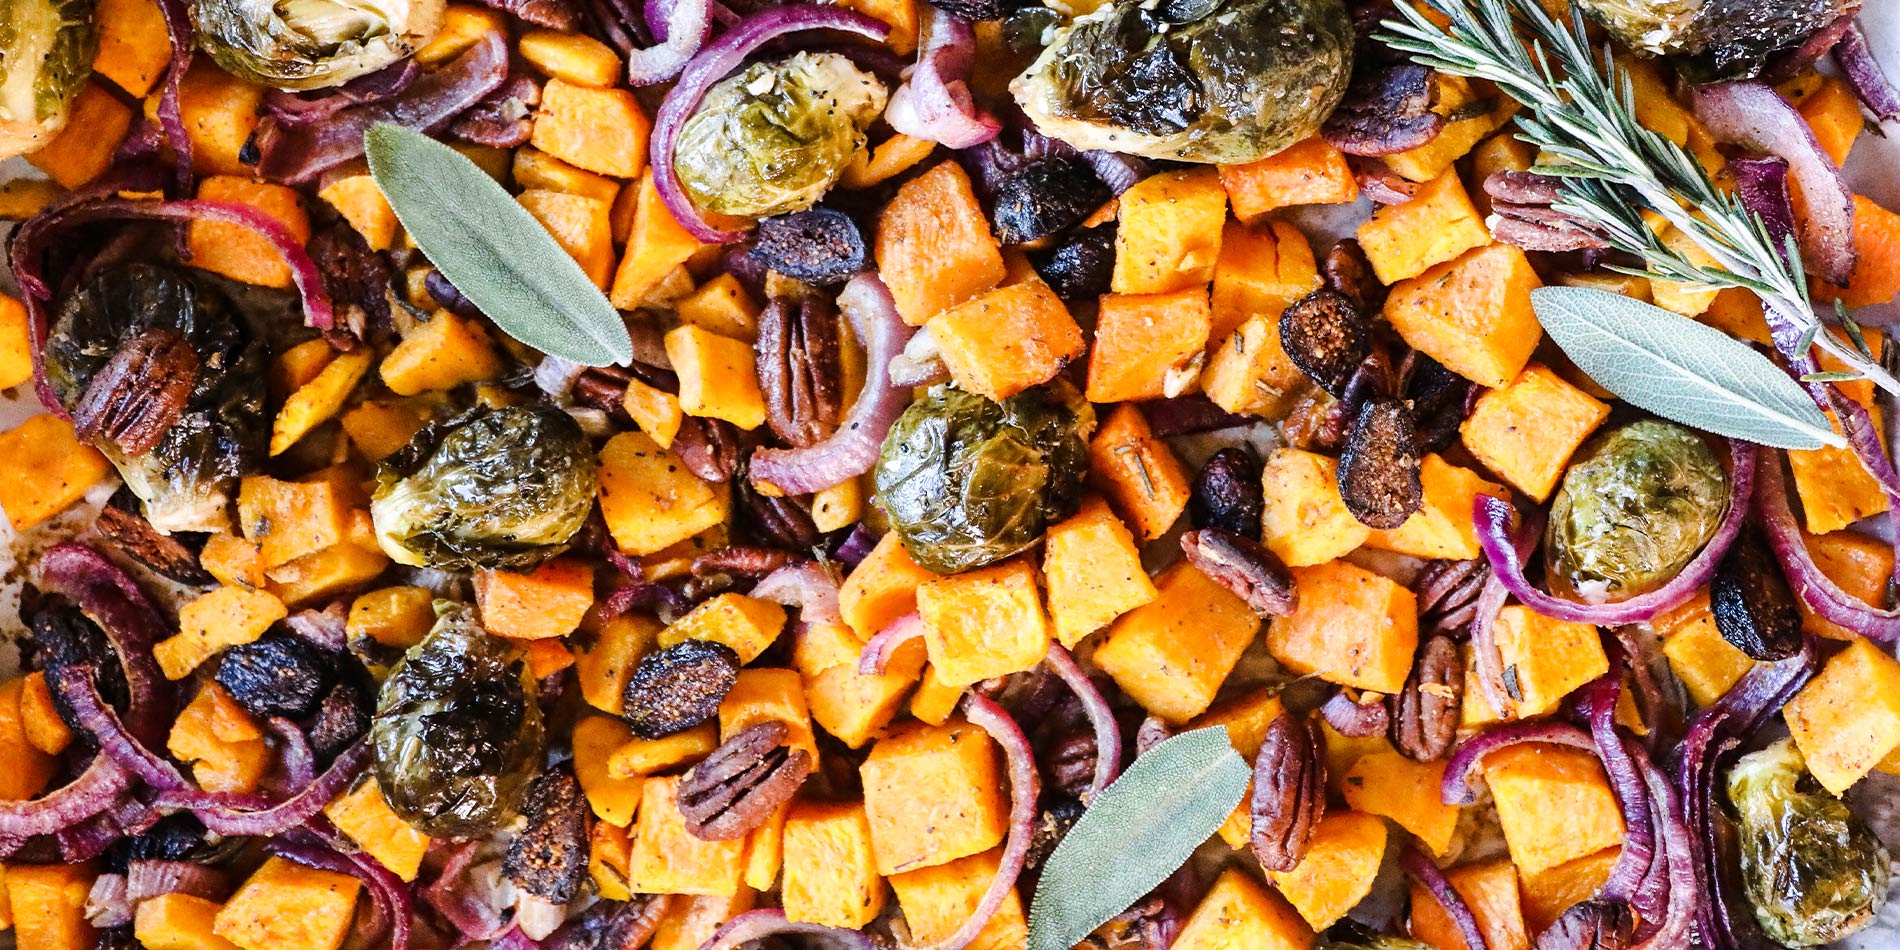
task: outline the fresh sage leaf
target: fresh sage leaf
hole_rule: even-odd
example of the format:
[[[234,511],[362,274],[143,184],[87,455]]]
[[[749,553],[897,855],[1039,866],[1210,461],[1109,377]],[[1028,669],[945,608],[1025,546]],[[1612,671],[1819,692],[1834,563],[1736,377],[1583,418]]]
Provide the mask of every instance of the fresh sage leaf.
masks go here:
[[[1224,725],[1175,735],[1136,759],[1129,769],[1091,803],[1045,863],[1031,908],[1028,950],[1069,950],[1107,921],[1142,898],[1183,865],[1195,850],[1219,829],[1245,794],[1252,768],[1232,748]]]
[[[407,128],[383,122],[365,132],[365,147],[372,175],[402,223],[432,264],[502,330],[524,343],[546,353],[592,367],[631,362],[632,343],[624,321],[584,271],[536,219],[488,175],[455,149]]]
[[[1777,448],[1808,449],[1845,445],[1805,390],[1765,356],[1720,330],[1647,303],[1597,289],[1547,286],[1531,292],[1533,308],[1544,329],[1579,369],[1623,400],[1667,419],[1715,434]]]

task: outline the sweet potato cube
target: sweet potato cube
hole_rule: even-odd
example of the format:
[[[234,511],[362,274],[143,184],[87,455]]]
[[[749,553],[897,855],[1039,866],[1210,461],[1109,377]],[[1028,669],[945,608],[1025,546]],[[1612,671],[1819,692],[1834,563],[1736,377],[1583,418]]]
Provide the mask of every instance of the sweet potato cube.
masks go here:
[[[92,446],[80,443],[70,422],[51,414],[34,415],[0,436],[0,458],[6,458],[8,477],[0,481],[0,506],[17,534],[32,529],[75,503],[113,471],[110,462]]]
[[[500,10],[473,3],[448,3],[444,11],[441,25],[433,39],[415,52],[415,59],[425,67],[434,66],[454,58],[491,33],[499,33],[505,38],[509,35],[509,19]]]
[[[669,448],[682,425],[685,414],[676,395],[648,384],[638,379],[629,379],[622,401],[622,406],[642,432],[663,448]]]
[[[27,314],[24,305],[16,298],[0,293],[0,389],[11,389],[33,378],[32,358],[33,346],[30,340]]]
[[[380,461],[405,446],[429,419],[423,407],[406,400],[367,400],[345,411],[340,421],[343,430],[358,453],[371,462]]]
[[[882,537],[872,551],[846,578],[840,589],[840,611],[846,623],[862,637],[869,638],[891,623],[916,610],[918,587],[939,576],[916,564],[894,531]]]
[[[135,99],[145,97],[164,73],[170,61],[171,41],[162,10],[156,0],[100,0],[94,13],[98,36],[98,48],[92,64],[93,72],[110,80]]]
[[[589,876],[603,899],[625,901],[631,899],[631,893],[627,888],[627,869],[631,853],[631,840],[626,829],[618,827],[604,821],[594,823],[589,833]]]
[[[738,733],[757,724],[776,721],[784,723],[788,727],[785,742],[790,748],[806,750],[816,766],[818,752],[800,677],[796,671],[782,668],[749,668],[740,671],[737,681],[721,702],[718,715],[721,741],[729,740]]]
[[[632,738],[620,745],[607,760],[607,771],[610,776],[622,779],[640,778],[650,775],[683,770],[711,753],[719,745],[719,731],[716,723],[707,722],[685,731],[658,739]]]
[[[254,792],[274,760],[255,719],[214,683],[207,683],[179,714],[167,737],[167,749],[175,758],[191,764],[193,775],[201,786],[214,791],[229,792]]]
[[[1807,531],[1823,535],[1838,531],[1860,520],[1889,510],[1890,501],[1880,485],[1859,460],[1852,446],[1844,446],[1788,451],[1788,460]],[[1841,431],[1839,421],[1829,412],[1830,422],[1836,434]],[[1879,416],[1874,415],[1877,428]]]
[[[1132,403],[1115,406],[1097,430],[1090,444],[1090,483],[1145,542],[1167,533],[1185,508],[1190,492],[1187,472],[1169,445],[1154,437],[1145,416]]]
[[[785,823],[783,842],[783,885],[781,898],[788,919],[850,929],[862,928],[882,911],[886,893],[871,847],[869,822],[862,802],[800,802],[793,805]]]
[[[1516,868],[1507,860],[1495,860],[1445,870],[1447,881],[1470,909],[1490,950],[1529,950],[1530,943],[1522,913]],[[1414,882],[1411,887],[1409,930],[1412,936],[1443,950],[1469,950],[1460,930],[1430,891]]]
[[[265,91],[261,86],[236,78],[215,65],[208,57],[196,57],[181,81],[179,97],[180,114],[191,142],[193,166],[200,174],[251,177],[254,168],[240,160],[245,144],[251,140],[259,122],[259,114]],[[144,102],[147,121],[156,121],[159,96],[148,96]]]
[[[255,641],[274,624],[288,615],[286,606],[279,598],[268,592],[221,585],[183,605],[179,611],[180,632],[154,646],[154,655],[167,678],[177,680],[189,675],[197,666],[226,648]]]
[[[1439,74],[1436,80],[1440,88],[1432,109],[1449,119],[1438,135],[1425,145],[1383,157],[1388,167],[1406,179],[1418,182],[1428,181],[1445,172],[1479,142],[1505,124],[1517,110],[1518,104],[1487,83],[1480,87],[1462,77]],[[1482,109],[1487,98],[1493,102],[1489,109]],[[1467,112],[1474,108],[1483,110],[1472,116]]]
[[[1247,164],[1219,166],[1219,174],[1236,218],[1249,223],[1272,211],[1300,205],[1349,203],[1358,200],[1359,190],[1356,179],[1343,154],[1317,136],[1297,143],[1273,155]]]
[[[597,287],[606,291],[615,265],[614,251],[609,213],[612,202],[598,198],[544,189],[527,189],[517,196],[518,202],[549,231],[556,241],[580,266]]]
[[[1863,196],[1855,195],[1854,243],[1858,256],[1847,288],[1843,290],[1820,283],[1816,289],[1817,297],[1837,297],[1850,308],[1880,305],[1892,301],[1900,290],[1900,235],[1900,215]]]
[[[704,246],[675,219],[659,197],[649,170],[632,187],[632,223],[625,242],[625,251],[616,270],[610,292],[610,301],[617,309],[628,310],[638,307],[651,291]]]
[[[617,200],[621,192],[621,185],[615,179],[579,168],[532,147],[523,147],[515,150],[512,160],[512,176],[516,185],[525,190],[547,190],[595,199],[611,205]]]
[[[640,658],[652,649],[662,627],[654,618],[635,612],[629,612],[601,623],[597,629],[583,628],[582,633],[574,638],[576,679],[583,698],[591,706],[614,716],[622,711],[625,686]]]
[[[1706,587],[1688,601],[1656,617],[1651,624],[1662,639],[1662,651],[1693,702],[1700,707],[1710,705],[1746,674],[1755,663],[1724,638],[1717,628],[1710,607],[1710,597]]]
[[[351,640],[366,637],[383,646],[406,649],[420,642],[434,623],[433,594],[426,588],[414,586],[391,586],[367,592],[353,600],[346,622],[346,637]]]
[[[389,566],[390,558],[378,548],[347,541],[267,570],[266,575],[271,589],[292,609],[357,591],[376,579]],[[357,525],[364,522],[352,519]]]
[[[690,834],[678,809],[677,798],[680,777],[645,779],[633,849],[629,864],[629,889],[637,893],[651,893],[726,896],[737,894],[742,887],[744,840],[704,841]]]
[[[912,939],[923,945],[945,941],[971,916],[1000,865],[1000,848],[934,866],[920,868],[890,875],[890,882],[910,928]],[[1018,893],[1013,887],[996,913],[968,945],[966,950],[1016,950],[1027,945],[1027,924]]]
[[[1047,653],[1051,632],[1038,592],[1035,570],[1027,560],[1015,559],[1001,564],[933,580],[917,588],[918,608],[924,622],[925,639],[931,664],[947,684],[965,685],[1034,668]]]
[[[908,325],[921,326],[933,316],[999,285],[1006,273],[1000,249],[966,174],[956,161],[944,161],[900,186],[879,215],[872,246],[877,268],[893,297],[898,313]]]
[[[292,285],[292,271],[279,252],[261,235],[242,225],[218,221],[194,220],[187,225],[186,239],[191,265],[244,283],[286,289]],[[271,217],[281,224],[298,244],[308,242],[312,229],[300,195],[286,186],[257,182],[239,176],[213,175],[199,182],[197,199],[244,204]]]
[[[1485,756],[1483,767],[1512,859],[1522,873],[1533,874],[1620,843],[1626,831],[1621,811],[1600,763],[1593,752],[1533,742],[1504,748]]]
[[[1530,364],[1508,385],[1483,394],[1460,429],[1464,447],[1490,470],[1540,503],[1547,500],[1555,489],[1573,454],[1608,416],[1609,406],[1573,385],[1542,364]]]
[[[838,5],[859,12],[888,24],[891,29],[883,43],[899,56],[907,56],[915,50],[919,33],[918,0],[849,0]]]
[[[729,896],[703,895],[675,900],[662,918],[650,944],[651,950],[697,950],[706,943],[721,924],[753,908],[758,896],[752,888],[742,886],[737,893]]]
[[[313,379],[296,389],[285,402],[273,422],[270,450],[272,455],[279,455],[288,450],[313,429],[331,419],[340,411],[360,380],[367,374],[373,360],[373,354],[364,349],[355,352],[341,354],[327,364]]]
[[[323,812],[338,829],[392,873],[405,882],[414,881],[433,839],[412,827],[392,810],[385,800],[375,780],[372,776],[353,790],[327,805]]]
[[[1344,798],[1351,809],[1390,819],[1412,834],[1439,856],[1447,854],[1459,820],[1460,808],[1444,804],[1439,793],[1445,769],[1445,762],[1416,762],[1395,751],[1379,751],[1360,757],[1343,779]]]
[[[328,179],[318,192],[319,197],[334,208],[366,242],[372,250],[387,251],[394,247],[400,228],[400,223],[387,199],[367,170],[357,174],[336,176]]]
[[[1809,125],[1819,143],[1837,165],[1844,164],[1858,136],[1867,127],[1859,101],[1848,85],[1840,78],[1826,77],[1814,92],[1799,101],[1798,109]]]
[[[133,111],[99,83],[87,82],[69,104],[67,124],[37,149],[26,156],[27,161],[65,189],[79,188],[100,176],[111,165],[113,157],[130,128],[133,117]]]
[[[501,375],[504,366],[487,332],[475,321],[444,311],[437,311],[427,320],[410,331],[383,360],[380,371],[384,384],[397,395],[412,396],[423,392],[452,389],[464,383],[491,380]]]
[[[523,33],[517,43],[517,53],[539,72],[554,79],[579,86],[608,87],[615,85],[620,76],[621,62],[617,54],[605,44],[584,34],[542,29],[532,29]]]
[[[1720,292],[1720,287],[1702,283],[1650,279],[1650,297],[1656,306],[1693,319],[1708,310]],[[1659,235],[1660,243],[1696,266],[1721,266],[1716,258],[1694,240],[1672,225],[1665,225]]]
[[[996,745],[983,730],[963,721],[953,720],[939,727],[917,723],[903,726],[877,741],[859,769],[878,872],[885,876],[943,864],[989,850],[1004,840],[1009,806],[998,766]]]
[[[1286,900],[1238,868],[1231,867],[1222,872],[1183,925],[1173,944],[1174,950],[1310,950],[1315,940],[1314,932]]]
[[[1891,545],[1876,538],[1854,532],[1841,531],[1825,535],[1802,534],[1811,558],[1822,573],[1848,594],[1871,606],[1885,609],[1888,582],[1893,573],[1894,553]],[[1801,601],[1804,629],[1818,636],[1841,640],[1853,640],[1858,634],[1821,617]]]
[[[849,747],[858,749],[891,723],[911,686],[917,682],[925,663],[926,649],[922,643],[905,644],[892,654],[882,675],[864,675],[857,670],[857,661],[864,642],[847,625],[831,623],[811,623],[798,630],[793,647],[793,664],[800,672],[811,716],[820,726]]]
[[[1471,470],[1450,464],[1436,453],[1422,459],[1421,470],[1424,498],[1423,506],[1397,529],[1372,531],[1365,544],[1370,547],[1419,557],[1461,560],[1477,558],[1481,553],[1472,516],[1476,496],[1485,493],[1507,498],[1504,487],[1486,480]]]
[[[727,337],[751,342],[756,340],[760,306],[732,274],[726,273],[713,277],[676,303],[677,315],[681,321]]]
[[[1090,402],[1103,403],[1160,398],[1182,392],[1198,377],[1211,326],[1212,315],[1205,286],[1197,284],[1173,291],[1151,294],[1108,294],[1101,299],[1089,361],[1086,393]]]
[[[1566,695],[1609,671],[1609,664],[1602,648],[1601,637],[1594,625],[1551,619],[1522,605],[1504,606],[1492,626],[1502,660],[1505,691],[1516,701],[1518,717],[1530,718],[1554,711]]]
[[[1263,314],[1249,318],[1224,335],[1210,339],[1214,351],[1201,375],[1200,384],[1208,399],[1227,412],[1272,417],[1278,414],[1302,374],[1289,360],[1280,341],[1277,319]]]
[[[1525,366],[1543,334],[1530,305],[1530,291],[1542,285],[1522,251],[1512,245],[1494,244],[1472,250],[1393,287],[1383,312],[1407,343],[1459,374],[1489,388],[1506,386]]]
[[[1326,563],[1349,553],[1367,541],[1373,533],[1346,508],[1338,487],[1336,459],[1295,448],[1275,449],[1262,466],[1262,481],[1266,503],[1262,519],[1262,539],[1265,546],[1290,566],[1301,567]],[[1463,517],[1471,519],[1468,506]]]
[[[594,601],[594,573],[590,564],[569,558],[556,558],[540,565],[529,572],[486,570],[474,574],[474,586],[484,628],[493,634],[524,640],[536,640],[564,636],[576,630]]]
[[[1211,289],[1212,320],[1209,345],[1218,345],[1245,321],[1260,316],[1272,326],[1274,348],[1278,349],[1278,319],[1288,305],[1320,287],[1321,281],[1310,243],[1304,233],[1286,221],[1264,221],[1251,225],[1230,221],[1225,226]],[[1305,377],[1281,353],[1269,383],[1284,391]]]
[[[1456,172],[1448,170],[1420,186],[1411,201],[1377,207],[1371,218],[1359,227],[1356,235],[1378,279],[1388,285],[1419,276],[1431,268],[1454,260],[1466,252],[1490,244],[1491,237]]]
[[[15,678],[0,685],[0,753],[5,755],[8,768],[0,771],[0,800],[17,801],[29,799],[38,794],[57,772],[59,763],[52,755],[33,744],[26,727],[23,701],[26,683],[25,679]]]
[[[730,592],[709,599],[663,630],[658,637],[658,647],[669,647],[688,640],[704,640],[725,644],[737,653],[742,663],[750,663],[775,641],[783,629],[786,620],[784,608],[775,603]]]
[[[61,717],[43,672],[35,672],[21,678],[19,701],[19,713],[20,727],[28,743],[34,748],[49,755],[58,755],[71,744],[72,732]],[[0,707],[0,717],[6,714]]]
[[[1369,893],[1380,868],[1387,843],[1386,823],[1377,816],[1355,811],[1331,811],[1322,818],[1315,829],[1311,846],[1304,859],[1291,872],[1268,871],[1268,877],[1307,923],[1316,929],[1323,929],[1336,922]]]
[[[254,872],[217,914],[213,932],[245,950],[282,950],[286,948],[337,950],[351,929],[360,882],[346,874],[305,867],[273,856]]]
[[[218,902],[185,893],[168,893],[144,900],[137,905],[133,926],[133,935],[139,945],[147,950],[236,950],[236,946],[214,933],[215,919],[222,906]]]
[[[1341,560],[1293,569],[1299,595],[1298,607],[1291,615],[1273,618],[1267,630],[1267,644],[1272,655],[1295,674],[1313,674],[1334,683],[1387,694],[1398,693],[1410,671],[1418,640],[1416,599],[1411,590],[1387,578]]]
[[[1900,662],[1868,640],[1856,638],[1842,651],[1829,659],[1822,669],[1786,706],[1784,713],[1795,742],[1807,762],[1809,772],[1826,788],[1838,796],[1900,746]]]
[[[593,88],[551,78],[543,87],[541,102],[536,109],[531,144],[536,148],[570,164],[597,173],[623,179],[638,178],[646,166],[647,144],[652,122],[629,90],[613,88]]]
[[[686,415],[719,418],[746,430],[755,429],[765,421],[765,405],[757,376],[756,359],[752,346],[742,341],[725,337],[692,325],[682,325],[666,333],[664,340],[668,358],[679,378],[679,405]]]
[[[1155,174],[1126,190],[1119,198],[1119,225],[1111,287],[1116,294],[1161,295],[1203,286],[1212,279],[1219,254],[1226,215],[1227,196],[1216,169],[1205,165]]]
[[[263,565],[269,569],[344,542],[350,530],[351,510],[345,497],[330,482],[293,482],[257,475],[244,478],[240,484],[238,507],[240,523],[246,538],[259,543]]]
[[[41,865],[13,864],[5,869],[6,894],[14,925],[14,945],[22,950],[87,950],[95,945],[96,931],[86,918],[85,905],[97,872],[91,864],[66,865],[58,864]],[[243,950],[258,950],[262,948],[247,947]]]
[[[1172,723],[1184,722],[1206,711],[1221,686],[1259,630],[1260,620],[1238,597],[1186,562],[1177,562],[1156,577],[1157,598],[1122,615],[1112,625],[1093,658],[1096,665],[1114,679],[1118,686],[1146,710]]]
[[[1086,350],[1081,331],[1064,303],[1039,278],[1003,286],[928,319],[927,326],[952,376],[961,387],[998,401],[1048,381]]]
[[[628,432],[612,437],[601,450],[598,474],[601,512],[619,550],[634,556],[647,556],[725,522],[730,504],[725,487],[703,481],[684,466],[677,456],[642,433]]]
[[[1571,906],[1594,897],[1601,889],[1621,855],[1621,847],[1610,847],[1592,854],[1573,859],[1558,866],[1534,872],[1519,867],[1519,888],[1524,922],[1533,934],[1548,928]]]
[[[1220,726],[1227,729],[1229,741],[1236,752],[1250,762],[1256,757],[1268,727],[1284,709],[1279,697],[1265,689],[1259,689],[1221,701],[1188,723],[1187,730]],[[1251,780],[1248,791],[1217,833],[1236,850],[1247,848],[1250,835]]]
[[[937,675],[934,669],[926,666],[909,705],[910,713],[919,720],[939,727],[948,721],[960,702],[965,688],[947,685]]]
[[[1128,611],[1154,600],[1158,592],[1140,562],[1140,553],[1129,530],[1098,495],[1087,496],[1076,514],[1048,529],[1044,544],[1043,572],[1054,635],[1064,646],[1073,648],[1083,638]]]
[[[602,822],[627,827],[642,808],[645,791],[644,773],[625,773],[613,768],[613,756],[635,739],[630,728],[617,717],[587,714],[576,720],[572,734],[575,773],[592,811]]]

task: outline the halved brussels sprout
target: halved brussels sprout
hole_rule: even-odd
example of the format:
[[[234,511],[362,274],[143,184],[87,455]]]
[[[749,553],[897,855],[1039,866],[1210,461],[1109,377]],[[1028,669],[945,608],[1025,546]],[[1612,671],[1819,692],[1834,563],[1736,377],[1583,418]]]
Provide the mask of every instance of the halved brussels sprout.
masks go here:
[[[1313,135],[1343,95],[1351,72],[1355,33],[1342,0],[1119,0],[1077,20],[1058,35],[1031,67],[1013,82],[1010,90],[1039,130],[1084,150],[1098,149],[1162,159],[1237,165],[1265,157]]]
[[[1036,388],[1000,402],[940,384],[906,409],[886,437],[875,472],[876,502],[911,555],[922,566],[940,573],[955,573],[998,561],[1034,545],[1048,525],[1070,515],[1078,505],[1088,466],[1087,439],[1094,427],[1093,409],[1071,386]]]
[[[93,24],[94,0],[6,0],[0,3],[0,159],[36,150],[65,125],[69,102],[88,78],[97,46],[97,34]]]
[[[291,90],[305,90],[337,85],[400,61],[434,38],[444,16],[444,0],[194,0],[190,10],[199,46],[229,73],[256,83]]]
[[[841,54],[800,52],[779,60],[756,63],[712,86],[682,128],[673,163],[684,188],[697,207],[720,214],[759,218],[810,208],[823,196],[866,143],[865,130],[882,113],[888,95],[883,83]]]
[[[1883,906],[1893,881],[1890,855],[1872,831],[1841,800],[1823,791],[1807,772],[1804,758],[1791,740],[1784,740],[1740,759],[1727,777],[1727,795],[1737,817],[1744,890],[1766,935],[1788,948],[1832,943],[1868,925]]]
[[[1631,48],[1653,54],[1679,57],[1677,65],[1686,76],[1696,81],[1753,79],[1775,53],[1792,49],[1858,4],[1860,0],[1578,0],[1578,7]]]
[[[446,422],[428,427],[382,465],[370,511],[379,545],[397,563],[447,570],[531,567],[563,551],[591,510],[597,485],[595,457],[578,423],[558,408],[539,404],[492,409],[478,408]]]

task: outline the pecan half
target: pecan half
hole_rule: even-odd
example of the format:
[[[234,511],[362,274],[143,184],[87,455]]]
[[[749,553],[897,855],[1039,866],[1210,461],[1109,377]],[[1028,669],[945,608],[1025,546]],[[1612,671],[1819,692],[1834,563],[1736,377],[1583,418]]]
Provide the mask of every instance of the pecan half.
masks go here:
[[[1253,790],[1250,806],[1251,830],[1250,847],[1264,869],[1271,871],[1290,871],[1300,863],[1310,847],[1316,827],[1324,809],[1325,773],[1318,732],[1313,723],[1284,712],[1269,725],[1254,765]]]
[[[1402,690],[1388,699],[1390,736],[1397,749],[1411,760],[1426,762],[1442,759],[1452,750],[1461,713],[1464,669],[1462,657],[1455,643],[1446,635],[1431,636],[1420,647],[1412,670]]]
[[[672,449],[691,472],[703,480],[718,483],[729,481],[740,466],[745,446],[737,428],[719,419],[689,416],[684,419],[675,437]]]
[[[1431,562],[1421,573],[1414,584],[1417,594],[1421,630],[1451,633],[1464,631],[1476,616],[1477,599],[1490,575],[1489,565],[1481,559],[1460,561],[1443,560]]]
[[[738,508],[736,519],[750,537],[763,544],[788,551],[807,552],[818,543],[820,535],[807,507],[795,498],[767,495],[755,490],[747,479],[736,479]]]
[[[139,456],[151,451],[178,420],[186,406],[199,370],[199,359],[189,340],[175,330],[154,328],[142,332],[123,342],[90,382],[71,412],[76,434],[84,441],[106,440],[116,444],[126,455]]]
[[[1348,162],[1361,191],[1377,206],[1389,206],[1407,203],[1416,196],[1419,184],[1408,180],[1393,171],[1385,162],[1378,159],[1355,156]]]
[[[532,134],[534,109],[541,103],[542,87],[533,77],[523,73],[513,73],[499,87],[458,116],[449,127],[449,133],[456,138],[473,144],[501,148],[515,148],[527,143]],[[531,3],[527,6],[555,6],[550,3]]]
[[[185,536],[160,534],[139,512],[139,501],[129,488],[121,487],[100,511],[94,526],[102,537],[130,559],[170,579],[186,585],[209,586],[215,579],[199,565],[197,550],[183,541]]]
[[[1346,238],[1335,243],[1326,254],[1322,267],[1326,287],[1344,296],[1361,312],[1376,312],[1382,308],[1386,295],[1386,288],[1378,280],[1362,247],[1356,239]]]
[[[686,774],[678,791],[678,806],[689,833],[702,840],[724,841],[738,839],[764,823],[781,805],[790,800],[814,768],[808,752],[785,745],[789,729],[783,721],[773,720],[749,727],[732,736]]]
[[[1391,155],[1428,144],[1444,129],[1446,118],[1432,110],[1439,94],[1435,70],[1412,63],[1401,63],[1361,72],[1351,83],[1341,104],[1322,126],[1322,137],[1331,145],[1348,155],[1371,156]]]
[[[1507,170],[1492,173],[1484,182],[1484,190],[1492,200],[1492,209],[1486,224],[1496,240],[1534,251],[1557,252],[1604,249],[1610,246],[1604,237],[1580,219],[1551,207],[1561,194],[1556,178],[1531,172]]]
[[[1219,528],[1206,528],[1185,532],[1179,541],[1188,562],[1247,603],[1258,615],[1265,617],[1289,615],[1296,608],[1298,599],[1294,578],[1282,560],[1259,542],[1245,536]]]
[[[774,298],[761,315],[756,353],[759,382],[765,398],[767,422],[775,433],[794,446],[809,447],[834,433],[843,408],[842,348],[836,311],[820,297],[812,296],[798,302]]]
[[[572,395],[575,402],[611,413],[622,410],[625,396],[631,376],[624,368],[620,367],[586,368],[574,381]]]
[[[756,580],[797,560],[798,556],[781,549],[734,545],[717,549],[697,556],[692,560],[689,570],[696,577],[726,575]]]

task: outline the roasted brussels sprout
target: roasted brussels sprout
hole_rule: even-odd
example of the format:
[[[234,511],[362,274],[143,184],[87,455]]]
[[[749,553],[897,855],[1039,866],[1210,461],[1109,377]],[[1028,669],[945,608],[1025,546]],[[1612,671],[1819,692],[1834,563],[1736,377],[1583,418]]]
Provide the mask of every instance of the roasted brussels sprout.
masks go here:
[[[1737,818],[1743,887],[1766,936],[1790,948],[1831,943],[1870,924],[1883,905],[1892,883],[1891,859],[1878,837],[1839,799],[1827,793],[1809,776],[1802,755],[1789,739],[1739,759],[1726,782],[1727,796]]]
[[[1549,585],[1555,590],[1594,601],[1626,599],[1666,583],[1701,549],[1722,520],[1731,498],[1728,475],[1706,442],[1689,429],[1659,420],[1642,420],[1600,437],[1569,469],[1554,500],[1545,541]]]
[[[1678,57],[1677,64],[1686,77],[1699,82],[1755,78],[1773,54],[1796,47],[1820,29],[1859,5],[1859,0],[1578,0],[1578,7],[1631,48],[1652,54]]]
[[[295,91],[338,85],[406,58],[434,37],[443,21],[445,0],[192,0],[190,11],[199,46],[230,74],[260,84]]]
[[[1249,162],[1270,155],[1314,134],[1342,96],[1351,72],[1354,33],[1343,0],[1211,0],[1159,4],[1137,0],[1119,0],[1073,22],[1011,86],[1014,96],[1039,130],[1083,149],[1102,149],[1154,158],[1228,164]]]
[[[160,532],[220,530],[228,526],[227,506],[241,476],[254,472],[266,455],[270,421],[264,410],[267,353],[220,294],[183,270],[148,264],[133,264],[104,270],[68,298],[51,329],[44,351],[46,376],[57,398],[75,417],[119,413],[150,423],[132,451],[125,440],[94,439],[142,502],[147,520]],[[132,367],[124,357],[155,338],[171,341],[174,357],[188,365]],[[146,402],[164,395],[173,399],[162,419],[150,416]]]
[[[0,159],[35,150],[65,125],[69,103],[89,77],[97,45],[97,35],[93,22],[94,0],[8,0],[0,5]]]
[[[756,63],[710,87],[696,112],[683,124],[674,162],[683,186],[696,206],[717,213],[759,218],[810,208],[825,194],[866,143],[865,130],[882,112],[888,95],[882,82],[840,54],[799,52],[783,59]]]
[[[1035,544],[1046,526],[1072,513],[1079,502],[1088,463],[1087,439],[1094,427],[1093,409],[1072,388],[1058,385],[1028,391],[999,402],[945,385],[936,386],[904,412],[885,439],[875,471],[876,501],[914,560],[938,573],[954,573],[998,561]]]
[[[441,837],[463,837],[489,832],[511,820],[541,761],[542,725],[534,685],[521,651],[508,641],[486,634],[467,605],[437,601],[435,625],[422,642],[410,649],[384,682],[370,730],[374,773],[385,800],[400,817],[426,834]]]
[[[371,514],[379,545],[397,563],[448,570],[531,567],[561,552],[588,516],[596,490],[596,460],[578,424],[560,409],[540,404],[476,410],[426,429],[380,468]]]

